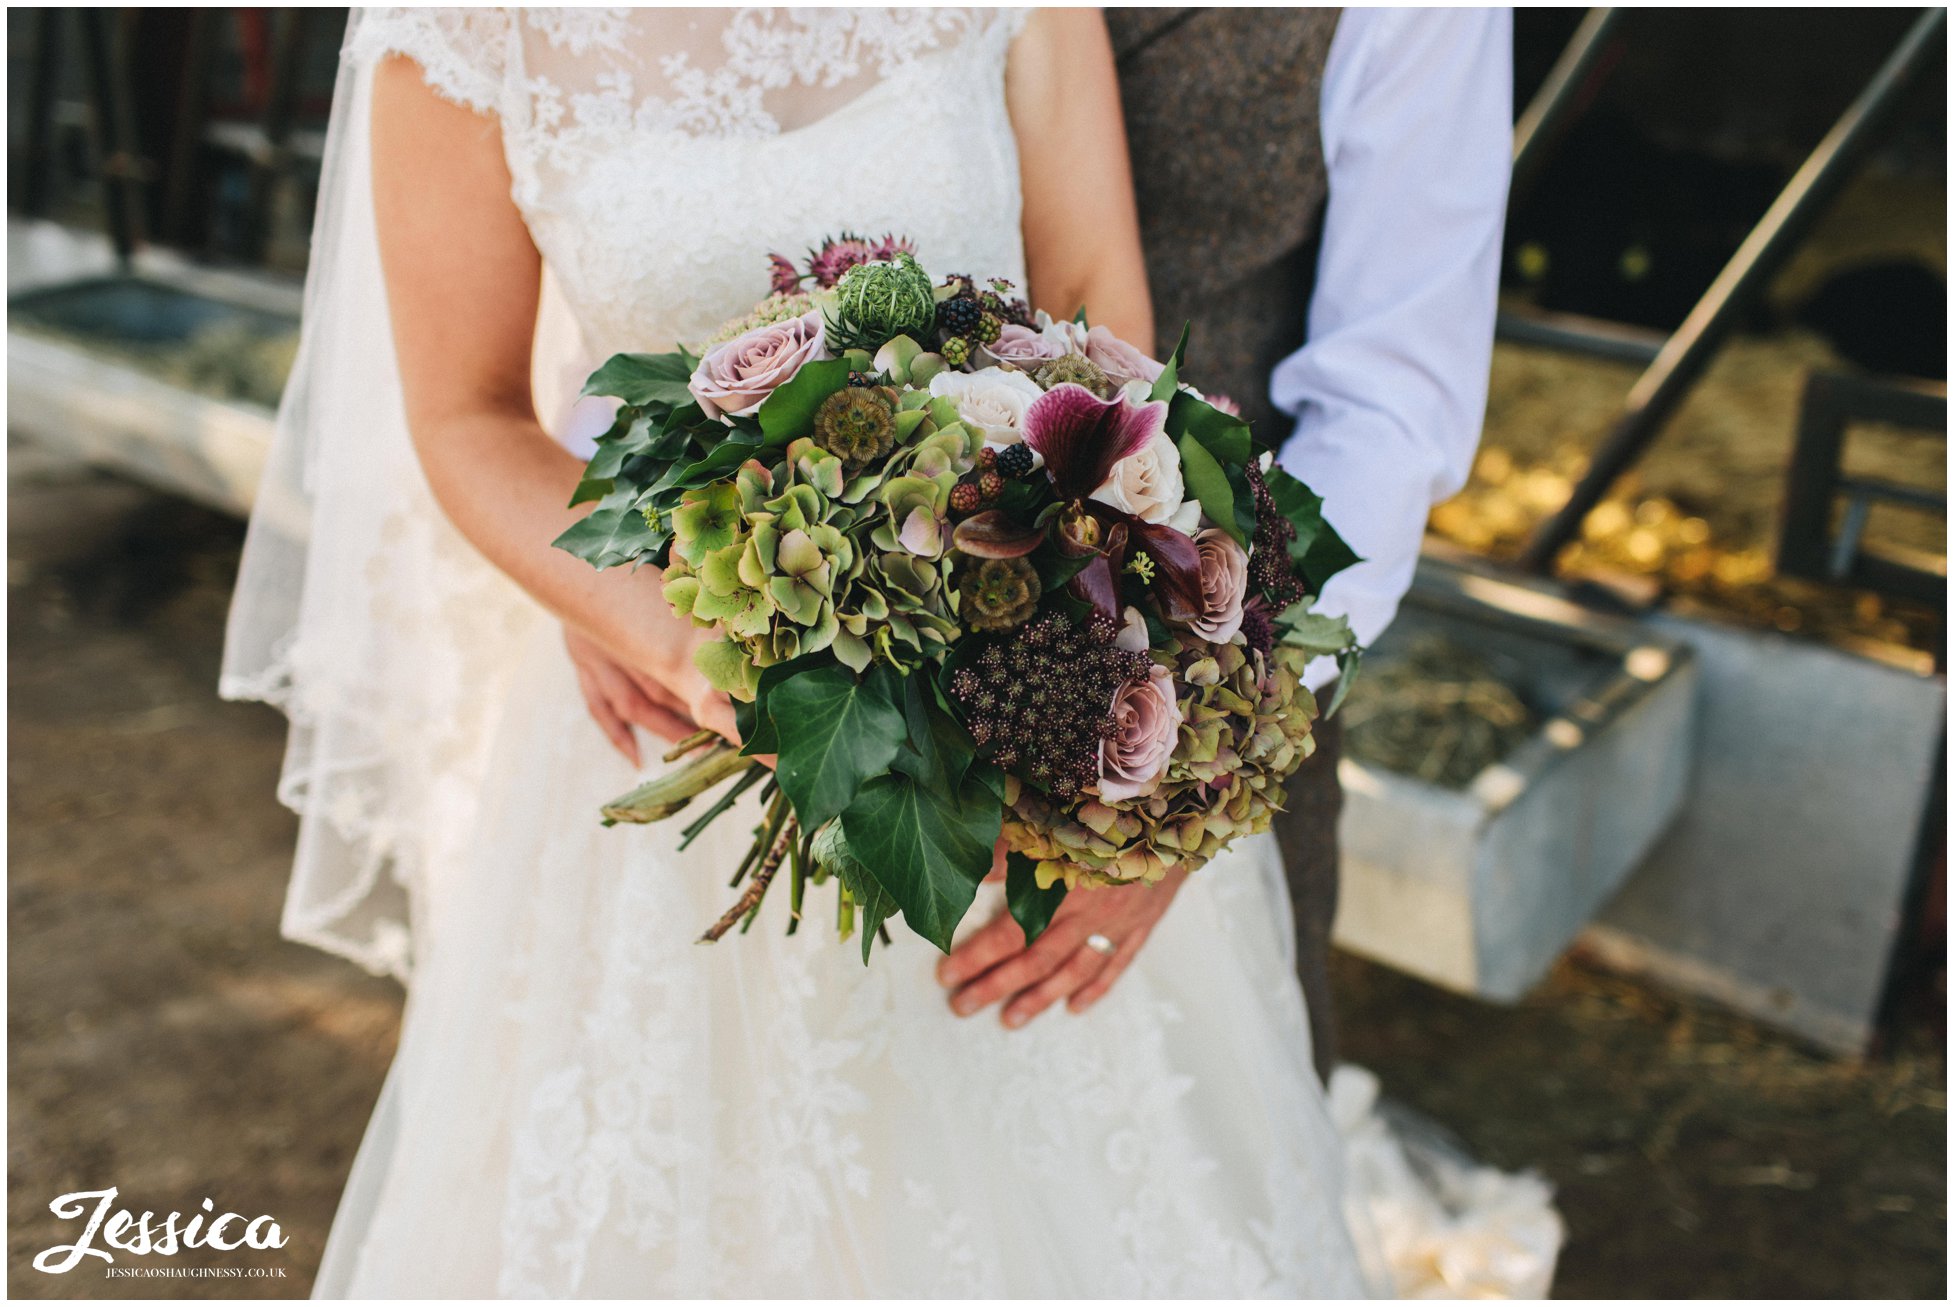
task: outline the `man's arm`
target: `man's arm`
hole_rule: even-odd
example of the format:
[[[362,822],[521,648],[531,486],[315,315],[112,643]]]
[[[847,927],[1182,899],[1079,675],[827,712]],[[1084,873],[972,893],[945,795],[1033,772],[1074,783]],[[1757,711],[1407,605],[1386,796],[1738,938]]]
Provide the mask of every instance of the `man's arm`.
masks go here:
[[[1364,561],[1326,585],[1321,610],[1346,615],[1360,640],[1368,644],[1388,625],[1410,584],[1431,505],[1459,490],[1469,474],[1486,402],[1512,131],[1511,15],[1507,10],[1348,10],[1342,16],[1325,71],[1322,126],[1329,190],[1306,346],[1277,366],[1270,382],[1274,405],[1298,420],[1280,455],[1281,465],[1325,498],[1327,515]],[[1313,689],[1335,675],[1332,661],[1319,658],[1306,677]]]

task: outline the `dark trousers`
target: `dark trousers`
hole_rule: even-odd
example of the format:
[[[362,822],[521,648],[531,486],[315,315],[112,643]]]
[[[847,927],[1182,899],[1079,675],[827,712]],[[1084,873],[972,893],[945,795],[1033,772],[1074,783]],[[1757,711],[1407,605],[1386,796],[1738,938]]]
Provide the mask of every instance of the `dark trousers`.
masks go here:
[[[1339,878],[1337,827],[1343,798],[1336,768],[1341,751],[1342,721],[1319,719],[1315,726],[1317,749],[1298,771],[1288,787],[1288,809],[1274,820],[1293,904],[1298,974],[1307,1001],[1315,1066],[1325,1082],[1337,1060],[1336,1031],[1329,982],[1328,963],[1331,929],[1336,912]],[[1327,703],[1329,690],[1319,696]]]

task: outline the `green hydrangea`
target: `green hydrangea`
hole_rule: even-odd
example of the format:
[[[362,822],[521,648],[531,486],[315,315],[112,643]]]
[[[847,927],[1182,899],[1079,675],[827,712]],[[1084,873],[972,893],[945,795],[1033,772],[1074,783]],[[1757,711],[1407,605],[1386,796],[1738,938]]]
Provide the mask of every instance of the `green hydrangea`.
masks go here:
[[[1234,840],[1266,830],[1285,803],[1285,782],[1314,750],[1315,701],[1300,679],[1307,654],[1279,645],[1267,658],[1238,642],[1212,647],[1193,640],[1166,652],[1191,692],[1182,701],[1184,718],[1177,746],[1163,782],[1150,797],[1114,806],[1088,799],[1070,814],[1012,776],[1006,778],[1004,834],[1011,848],[1037,860],[1039,883],[1104,884],[1158,880],[1171,868],[1197,869]]]

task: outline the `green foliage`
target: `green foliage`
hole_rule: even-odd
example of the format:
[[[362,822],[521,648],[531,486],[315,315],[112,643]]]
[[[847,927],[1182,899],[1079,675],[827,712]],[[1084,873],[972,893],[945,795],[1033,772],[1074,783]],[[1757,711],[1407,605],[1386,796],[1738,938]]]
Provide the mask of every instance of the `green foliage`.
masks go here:
[[[567,529],[554,540],[553,546],[567,551],[600,569],[631,562],[662,547],[670,533],[652,529],[637,504],[639,492],[627,487],[613,491],[601,500],[598,507]]]
[[[1067,893],[1067,886],[1060,880],[1047,889],[1040,889],[1037,883],[1036,862],[1020,853],[1007,853],[1006,899],[1010,913],[1024,931],[1028,945],[1036,941],[1048,926]]]
[[[1254,536],[1256,499],[1247,478],[1247,462],[1255,456],[1249,424],[1183,392],[1174,394],[1168,420],[1168,432],[1177,436],[1177,445],[1182,457],[1182,472],[1189,489],[1201,503],[1204,514],[1246,548]]]
[[[1313,592],[1320,594],[1324,585],[1331,577],[1362,560],[1337,533],[1322,513],[1323,499],[1279,467],[1271,467],[1265,475],[1265,481],[1276,506],[1296,528],[1296,537],[1290,548],[1291,557]]]
[[[633,407],[659,406],[668,409],[687,404],[692,399],[687,385],[694,365],[681,354],[618,354],[611,357],[592,374],[583,388],[583,396],[613,396]]]
[[[848,808],[867,781],[888,771],[903,743],[904,715],[893,699],[892,672],[878,666],[859,679],[845,667],[830,664],[784,679],[770,690],[767,709],[779,743],[776,773],[781,788],[791,801],[803,828],[816,828]]]
[[[773,391],[761,405],[757,415],[766,445],[771,448],[783,446],[797,436],[805,434],[811,429],[815,413],[824,401],[847,386],[850,365],[847,359],[831,359],[805,364],[793,378]]]
[[[1178,373],[1183,363],[1192,323],[1185,323],[1175,349],[1165,362],[1162,373],[1156,379],[1149,395],[1150,400],[1171,400],[1178,394]]]
[[[813,840],[812,853],[815,861],[838,877],[863,917],[860,928],[863,963],[867,963],[882,924],[898,910],[898,906],[869,867],[858,858],[848,842],[842,823],[835,820],[822,827]]]
[[[944,951],[988,870],[1002,821],[1001,802],[990,778],[974,772],[975,745],[945,708],[935,687],[922,676],[909,676],[902,690],[906,729],[891,773],[867,781],[841,819],[849,845],[900,907],[909,927]]]

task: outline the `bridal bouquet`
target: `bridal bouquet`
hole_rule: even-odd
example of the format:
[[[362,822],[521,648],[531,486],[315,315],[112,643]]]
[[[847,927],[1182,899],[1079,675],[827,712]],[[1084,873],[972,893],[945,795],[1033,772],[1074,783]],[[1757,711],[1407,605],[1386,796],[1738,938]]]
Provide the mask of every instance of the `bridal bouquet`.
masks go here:
[[[600,568],[648,562],[664,569],[663,595],[676,612],[719,634],[697,654],[700,671],[736,701],[743,746],[701,731],[667,758],[691,760],[603,808],[607,822],[664,820],[721,784],[726,787],[683,832],[687,842],[758,785],[765,811],[732,884],[743,891],[705,939],[750,922],[783,867],[791,883],[790,933],[800,922],[805,887],[838,881],[838,931],[862,934],[863,960],[892,914],[944,950],[1004,839],[1009,910],[1035,938],[1070,888],[1154,881],[1173,868],[1196,869],[1237,838],[1265,829],[1284,800],[1284,783],[1311,751],[1315,702],[1298,677],[1309,657],[1333,654],[1350,670],[1359,651],[1344,621],[1311,612],[1312,596],[1355,557],[1321,515],[1321,499],[1274,465],[1226,400],[1205,398],[1180,378],[1186,339],[1161,363],[1098,326],[1031,313],[1006,281],[930,276],[905,241],[841,238],[812,253],[805,269],[774,255],[774,294],[697,351],[612,357],[585,389],[622,402],[572,501],[598,505],[555,543]]]

